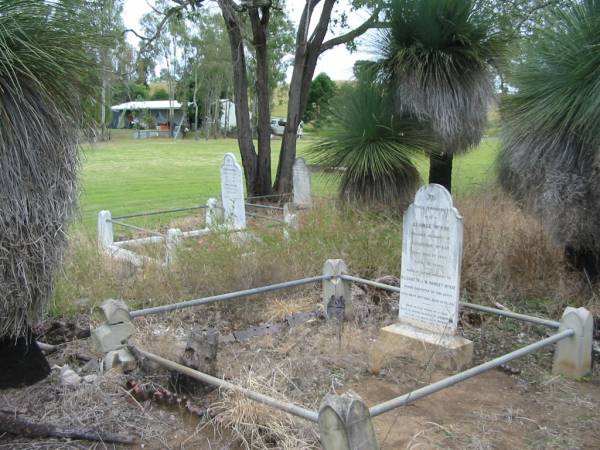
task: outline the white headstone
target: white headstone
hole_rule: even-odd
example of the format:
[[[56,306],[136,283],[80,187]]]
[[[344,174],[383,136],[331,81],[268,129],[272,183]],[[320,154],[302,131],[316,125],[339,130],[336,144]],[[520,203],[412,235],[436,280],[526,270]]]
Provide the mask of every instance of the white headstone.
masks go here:
[[[303,158],[297,158],[294,163],[293,168],[293,204],[300,207],[308,208],[312,206],[311,187],[311,179],[310,172]]]
[[[451,195],[442,185],[430,184],[419,189],[415,196],[415,201],[404,214],[399,315],[400,322],[434,332],[453,335],[457,329],[463,240],[463,219],[454,207]]]
[[[224,219],[226,224],[232,229],[246,229],[246,224],[245,205],[244,196],[243,177],[242,170],[233,153],[227,153],[224,158],[220,171],[221,179],[221,186],[222,206],[224,210]]]

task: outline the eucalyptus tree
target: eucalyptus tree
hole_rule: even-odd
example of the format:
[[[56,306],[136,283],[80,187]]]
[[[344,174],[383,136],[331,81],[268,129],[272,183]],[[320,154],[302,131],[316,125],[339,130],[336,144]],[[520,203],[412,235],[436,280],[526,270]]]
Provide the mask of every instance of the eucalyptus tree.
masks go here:
[[[567,259],[576,268],[587,273],[592,279],[600,276],[600,128],[600,0],[583,0],[565,8],[555,9],[548,19],[548,23],[531,42],[523,61],[515,70],[510,79],[518,91],[504,100],[501,111],[503,119],[502,144],[498,164],[501,184],[517,201],[540,217],[546,229],[556,242],[564,246]]]
[[[385,26],[379,19],[385,0],[350,0],[351,8],[368,11],[368,18],[357,27],[350,29],[347,25],[347,13],[339,8],[341,0],[304,0],[301,18],[295,30],[291,63],[293,68],[289,90],[287,119],[281,146],[275,183],[271,178],[271,164],[270,119],[272,66],[287,62],[277,55],[276,37],[280,38],[283,31],[290,32],[289,26],[282,21],[273,20],[279,15],[286,17],[286,0],[215,0],[224,19],[229,39],[238,140],[248,192],[253,195],[266,195],[274,191],[282,194],[291,192],[293,164],[296,156],[297,131],[307,105],[310,86],[319,57],[337,45],[353,45],[354,40],[370,29]],[[209,11],[212,2],[193,0],[171,0],[171,6],[164,9],[154,31],[145,36],[139,36],[144,42],[142,47],[146,48],[161,32],[170,18],[180,15],[182,11]],[[258,153],[255,148],[250,117],[249,84],[249,53],[255,61],[258,121]],[[271,26],[277,23],[286,25],[275,32]]]
[[[79,2],[41,2],[37,0],[0,0],[0,169],[0,291],[0,387],[30,384],[46,376],[50,369],[32,334],[31,326],[40,316],[51,297],[55,273],[60,264],[65,244],[65,223],[73,210],[76,194],[79,142],[85,110],[96,92],[91,92],[91,86],[99,85],[98,46],[102,39],[96,29],[90,29],[91,11]]]
[[[492,67],[504,50],[505,40],[494,32],[494,22],[490,16],[481,14],[475,9],[475,2],[471,0],[390,0],[390,27],[385,29],[375,45],[381,58],[378,63],[380,75],[388,84],[396,99],[396,111],[410,112],[428,121],[438,143],[430,152],[429,182],[442,184],[450,191],[453,155],[469,150],[480,142],[486,121],[488,108],[494,97]]]

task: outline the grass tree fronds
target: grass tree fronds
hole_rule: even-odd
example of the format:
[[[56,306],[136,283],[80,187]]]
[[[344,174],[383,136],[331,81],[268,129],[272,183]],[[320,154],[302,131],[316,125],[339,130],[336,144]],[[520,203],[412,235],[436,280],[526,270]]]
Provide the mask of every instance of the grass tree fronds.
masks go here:
[[[547,27],[542,30],[527,51],[525,61],[517,67],[510,80],[519,90],[519,94],[508,98],[503,107],[506,118],[514,117],[512,125],[524,131],[531,127],[540,132],[551,129],[553,133],[577,133],[583,140],[592,141],[598,138],[598,125],[600,118],[600,75],[600,0],[587,0],[568,9],[555,10]]]
[[[76,198],[76,175],[78,163],[80,126],[83,122],[82,103],[87,98],[96,68],[93,57],[96,42],[83,2],[53,2],[0,0],[0,271],[0,335],[18,337],[43,309],[50,298],[55,272],[61,261],[65,242],[65,223],[73,209]]]
[[[492,20],[477,13],[471,0],[391,0],[391,27],[382,32],[375,49],[380,57],[379,65],[381,75],[396,90],[397,108],[430,120],[433,131],[443,144],[442,152],[449,153],[463,151],[479,142],[485,125],[487,111],[494,94],[491,67],[503,54],[507,42],[495,34]]]
[[[600,33],[600,0],[589,0],[573,5],[570,9],[555,10],[546,28],[532,41],[532,45],[511,81],[519,90],[504,101],[501,110],[503,118],[502,145],[498,161],[499,178],[503,187],[525,207],[532,210],[541,218],[544,225],[556,242],[569,248],[591,250],[600,255],[600,128]]]
[[[432,144],[421,124],[412,116],[397,117],[393,114],[390,102],[383,89],[378,84],[361,81],[358,86],[338,100],[333,107],[333,125],[320,142],[310,149],[313,162],[326,168],[335,169],[341,178],[339,195],[341,199],[390,204],[396,204],[400,207],[412,198],[420,180],[418,172],[411,161],[416,152],[424,152]]]

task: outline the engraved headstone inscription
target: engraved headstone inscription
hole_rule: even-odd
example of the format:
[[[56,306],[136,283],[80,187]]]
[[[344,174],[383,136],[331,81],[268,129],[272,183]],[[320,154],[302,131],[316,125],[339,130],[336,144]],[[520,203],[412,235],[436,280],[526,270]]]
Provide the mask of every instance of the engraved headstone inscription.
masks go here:
[[[421,187],[416,194],[414,202],[404,214],[399,316],[400,322],[430,331],[451,335],[455,333],[458,321],[458,313],[460,286],[460,273],[463,243],[463,219],[454,207],[451,195],[442,185],[431,184]]]

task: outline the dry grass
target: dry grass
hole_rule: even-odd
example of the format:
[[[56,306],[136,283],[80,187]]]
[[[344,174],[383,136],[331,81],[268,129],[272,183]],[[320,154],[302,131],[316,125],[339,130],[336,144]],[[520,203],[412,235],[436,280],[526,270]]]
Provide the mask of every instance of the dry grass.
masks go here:
[[[462,276],[463,299],[477,303],[490,304],[498,302],[517,309],[535,311],[540,314],[558,318],[567,304],[572,306],[587,305],[593,300],[594,291],[586,281],[566,268],[561,248],[556,246],[545,233],[539,222],[516,207],[514,203],[497,191],[491,191],[460,201],[458,207],[465,220],[464,253]]]
[[[157,266],[136,270],[98,255],[93,239],[80,235],[71,241],[68,263],[56,293],[54,314],[82,311],[74,302],[82,297],[91,299],[87,308],[109,297],[127,299],[133,308],[178,301],[318,274],[326,258],[343,257],[353,274],[373,279],[386,275],[399,275],[401,240],[401,221],[396,217],[365,211],[335,209],[325,202],[301,217],[301,227],[285,240],[279,228],[263,228],[256,239],[235,243],[226,235],[217,234],[185,242],[171,271]],[[433,375],[421,368],[408,370],[408,360],[389,356],[376,340],[379,328],[397,317],[397,296],[385,294],[377,289],[354,287],[355,322],[342,325],[316,323],[301,325],[275,336],[263,336],[244,343],[224,346],[219,352],[219,376],[246,387],[314,409],[327,392],[341,392],[356,383],[375,378],[400,386],[419,386]],[[499,193],[492,191],[458,201],[457,207],[465,219],[465,241],[462,280],[464,300],[486,304],[500,303],[517,311],[558,319],[566,304],[599,309],[594,292],[586,282],[564,268],[561,251],[546,238],[540,225]],[[222,334],[270,320],[277,321],[290,314],[320,308],[320,285],[267,295],[140,320],[136,337],[148,350],[170,358],[185,339],[191,324],[217,327]],[[212,423],[221,433],[230,434],[246,449],[311,448],[317,445],[315,427],[232,393],[220,392],[218,400],[210,408],[218,412]],[[430,423],[416,433],[409,448],[495,448],[505,440],[496,430],[506,430],[510,419],[524,426],[526,414],[517,412],[473,414],[460,424]],[[537,327],[489,317],[474,328],[465,321],[465,334],[476,342],[476,362],[530,343],[542,333]],[[538,386],[550,366],[550,350],[519,360],[524,384]],[[559,424],[555,428],[531,433],[552,448],[573,443],[556,434]],[[555,394],[558,403],[569,397]],[[576,430],[576,424],[568,423],[568,429]],[[393,284],[392,278],[381,281]]]
[[[231,391],[223,391],[218,402],[212,404],[211,409],[217,413],[213,421],[216,428],[234,434],[245,449],[268,449],[272,448],[285,449],[303,449],[320,448],[316,426],[281,411],[275,410],[249,399],[238,393]],[[278,379],[274,377],[263,377],[253,372],[248,372],[237,379],[238,384],[246,388],[286,401],[285,395],[279,393]]]

